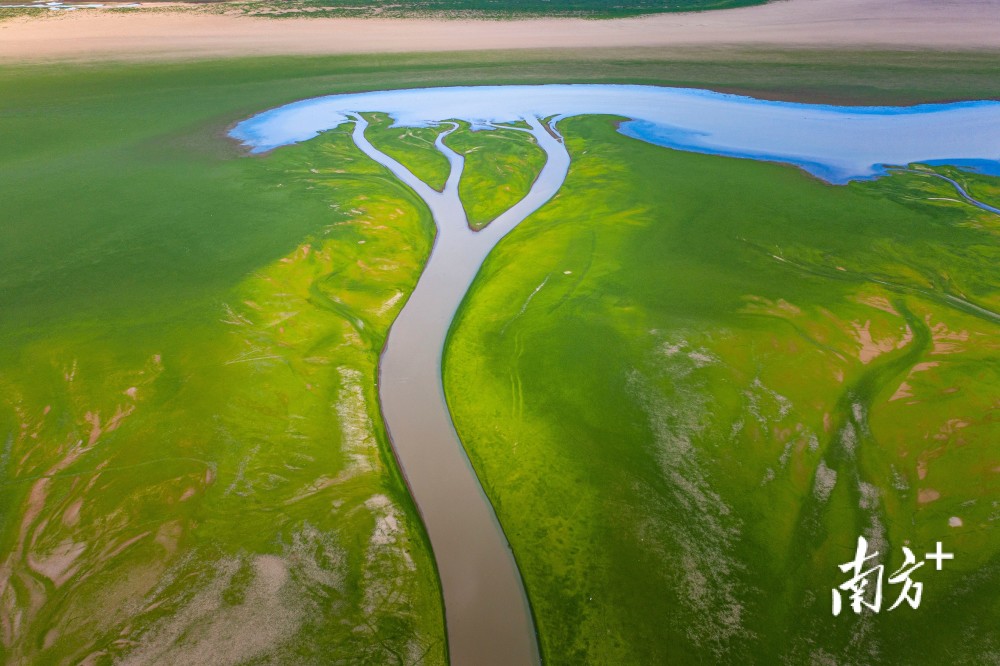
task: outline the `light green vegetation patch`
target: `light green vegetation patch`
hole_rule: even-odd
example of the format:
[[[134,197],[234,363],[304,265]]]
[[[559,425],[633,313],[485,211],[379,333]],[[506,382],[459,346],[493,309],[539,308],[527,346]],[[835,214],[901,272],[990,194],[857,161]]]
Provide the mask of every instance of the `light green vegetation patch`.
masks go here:
[[[450,171],[448,159],[435,147],[435,141],[444,132],[448,132],[444,142],[447,147],[464,156],[465,164],[459,186],[459,194],[465,208],[470,228],[480,229],[525,196],[545,162],[545,155],[528,132],[520,131],[517,124],[493,130],[472,131],[468,122],[456,121],[431,127],[392,127],[392,119],[385,113],[368,113],[364,116],[371,122],[365,135],[374,146],[405,166],[418,178],[438,191],[443,190]]]
[[[449,160],[435,147],[435,141],[442,132],[451,128],[447,124],[433,127],[392,127],[393,119],[384,113],[368,113],[364,116],[370,123],[365,135],[373,146],[406,166],[418,178],[437,191],[443,190],[450,171]]]
[[[461,129],[448,136],[445,142],[447,146],[465,157],[465,166],[459,186],[459,194],[464,206],[470,227],[480,229],[522,199],[528,192],[545,162],[545,154],[529,133],[515,129],[503,129],[471,131],[467,123]]]
[[[960,202],[945,181],[912,173],[846,186],[829,186],[791,167],[667,150],[619,136],[608,118],[574,118],[559,123],[573,158],[567,183],[552,202],[512,232],[492,253],[461,309],[446,349],[444,385],[458,430],[503,525],[524,576],[547,663],[989,663],[1000,653],[995,628],[1000,617],[1000,458],[996,455],[1000,336],[1000,218]],[[851,560],[860,534],[885,555],[886,575],[902,565],[902,546],[909,545],[921,560],[939,539],[957,558],[938,573],[931,563],[913,574],[924,586],[921,608],[887,611],[902,587],[886,585],[883,613],[858,620],[849,608],[837,619],[831,615],[831,589],[846,580],[836,565]],[[984,198],[996,192],[996,179],[962,176]]]
[[[0,4],[0,22],[18,18],[38,18],[49,15],[51,12],[47,9],[5,7]]]
[[[376,400],[377,361],[389,326],[414,284],[430,249],[433,225],[419,199],[355,147],[346,128],[262,158],[217,159],[171,135],[147,136],[142,102],[174,94],[169,74],[125,97],[125,111],[103,122],[99,112],[114,109],[115,87],[75,98],[37,84],[19,88],[22,104],[34,93],[49,100],[48,123],[63,113],[94,125],[92,131],[54,141],[40,119],[17,114],[17,123],[36,132],[37,141],[4,144],[3,190],[9,216],[3,230],[5,311],[0,382],[0,661],[11,664],[58,663],[330,663],[332,659],[376,663],[445,663],[446,651],[439,583],[423,528],[393,459]],[[214,104],[196,96],[174,107],[182,114],[198,114]]]

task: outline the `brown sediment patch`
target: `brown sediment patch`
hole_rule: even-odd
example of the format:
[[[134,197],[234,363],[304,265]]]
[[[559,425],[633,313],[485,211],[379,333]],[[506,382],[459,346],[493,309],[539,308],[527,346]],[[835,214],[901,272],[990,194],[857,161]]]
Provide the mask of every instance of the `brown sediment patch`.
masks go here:
[[[134,412],[135,406],[131,405],[123,409],[120,404],[112,416],[102,428],[99,412],[86,412],[84,420],[91,425],[91,429],[87,446],[88,449],[94,445],[103,434],[116,430],[121,425],[122,421]]]
[[[898,312],[891,304],[887,298],[879,296],[865,296],[858,299],[858,302],[867,305],[895,316],[899,316]]]
[[[969,331],[951,331],[946,324],[940,322],[932,327],[932,347],[931,354],[951,354],[963,351],[965,347],[964,343],[969,340],[970,336]]]
[[[796,316],[801,314],[801,309],[794,305],[783,299],[779,299],[776,301],[760,296],[750,294],[743,297],[747,302],[742,311],[755,314],[766,314],[778,317]]]
[[[850,322],[854,330],[856,339],[860,346],[858,353],[858,357],[862,364],[867,364],[883,353],[891,351],[896,348],[896,343],[890,338],[886,338],[879,340],[875,340],[870,331],[871,324],[871,320],[866,320],[863,325],[857,321]]]
[[[917,462],[917,469],[918,479],[922,480],[926,477],[928,469],[928,462],[922,453]]]
[[[950,438],[960,430],[969,426],[969,422],[959,419],[949,419],[940,427],[939,432],[934,435],[934,439],[939,440],[946,440]]]
[[[599,49],[620,47],[687,48],[730,46],[772,46],[813,48],[864,47],[974,50],[1000,48],[1000,32],[995,29],[995,4],[973,0],[955,0],[945,3],[904,0],[792,0],[759,6],[711,12],[666,14],[615,20],[591,20],[575,18],[542,18],[513,21],[419,18],[409,19],[354,18],[292,18],[279,21],[202,12],[75,12],[56,17],[11,19],[0,24],[0,61],[26,61],[88,59],[147,59],[180,60],[211,57],[461,51],[555,48]]]
[[[335,485],[344,480],[349,479],[352,475],[348,470],[344,470],[336,478],[324,477],[319,478],[311,484],[304,490],[296,495],[284,501],[283,504],[287,506],[313,496]]]
[[[135,536],[125,540],[117,544],[108,544],[98,557],[98,561],[101,562],[114,558],[130,546],[151,534],[148,530]]]
[[[896,349],[901,349],[907,346],[913,339],[914,335],[912,330],[908,325],[904,328],[904,332],[900,340],[896,345]]]
[[[88,411],[85,415],[84,419],[92,426],[88,442],[88,446],[94,445],[97,441],[102,433],[102,429],[100,423],[100,418],[99,413],[91,412]]]
[[[24,587],[27,593],[27,597],[26,612],[23,617],[25,626],[35,617],[44,605],[47,599],[46,589],[42,581],[34,577],[24,570],[17,571],[18,582]]]
[[[899,386],[894,394],[889,399],[890,402],[901,399],[911,397],[913,396],[912,389],[908,383],[904,381]]]
[[[72,527],[78,524],[83,503],[83,499],[78,499],[70,504],[64,512],[62,518],[63,524],[68,527]]]
[[[22,518],[18,541],[14,551],[20,553],[27,538],[31,526],[42,510],[44,506],[47,494],[47,488],[50,482],[50,478],[43,478],[36,481],[32,486],[28,496],[26,508]]]
[[[86,549],[86,543],[77,542],[67,539],[48,552],[44,558],[38,558],[32,552],[27,555],[27,564],[33,570],[51,580],[54,586],[58,589],[63,584],[76,572],[77,568],[73,565]]]
[[[104,432],[109,432],[117,429],[121,425],[122,421],[133,413],[135,409],[135,407],[131,405],[125,408],[119,405],[113,415],[104,428]]]
[[[179,519],[162,524],[153,540],[169,554],[173,554],[176,550],[180,539],[183,533],[183,528]]]
[[[779,299],[775,304],[778,309],[793,315],[801,314],[801,309],[794,305],[788,302],[783,299]]]
[[[939,492],[930,488],[921,488],[918,493],[918,502],[921,504],[926,504],[938,500],[941,496]]]

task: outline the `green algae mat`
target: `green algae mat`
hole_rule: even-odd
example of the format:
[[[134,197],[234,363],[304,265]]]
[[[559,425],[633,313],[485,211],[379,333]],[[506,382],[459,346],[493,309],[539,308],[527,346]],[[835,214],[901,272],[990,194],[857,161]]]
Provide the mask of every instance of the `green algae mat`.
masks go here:
[[[377,405],[377,362],[387,330],[415,283],[433,242],[433,223],[417,197],[354,147],[345,128],[251,159],[223,138],[226,127],[252,113],[302,97],[349,90],[483,82],[608,80],[752,89],[765,95],[895,102],[997,96],[990,60],[872,56],[868,61],[764,58],[744,68],[739,60],[655,62],[648,54],[575,64],[535,54],[455,62],[432,56],[382,63],[350,58],[0,69],[0,663],[445,664],[444,616],[432,553],[392,453]],[[574,161],[561,194],[499,244],[463,304],[446,349],[445,385],[455,424],[522,569],[546,664],[992,663],[999,652],[1000,521],[998,216],[967,205],[948,183],[918,171],[846,186],[828,186],[790,167],[669,151],[618,135],[612,118],[588,117],[560,122]],[[520,132],[476,133],[463,126],[447,142],[468,161],[460,192],[473,224],[480,226],[527,191],[541,163],[538,148]],[[895,604],[902,586],[887,584],[881,613],[854,614],[848,591],[835,618],[830,604],[861,534],[887,553],[886,576],[905,565],[903,546],[923,560],[939,541],[956,559],[912,572],[923,585],[919,608]],[[400,130],[373,116],[371,141],[437,187],[448,169],[432,146],[437,130]],[[998,180],[936,166],[984,202],[1000,202]]]

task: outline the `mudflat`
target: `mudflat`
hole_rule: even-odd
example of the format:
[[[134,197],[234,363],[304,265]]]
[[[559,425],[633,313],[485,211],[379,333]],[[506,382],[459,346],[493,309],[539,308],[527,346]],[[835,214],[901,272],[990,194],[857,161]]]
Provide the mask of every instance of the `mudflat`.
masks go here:
[[[0,57],[5,61],[180,59],[265,55],[305,55],[553,48],[764,46],[821,48],[868,47],[899,49],[1000,50],[1000,32],[995,29],[995,18],[1000,15],[1000,0],[780,0],[766,5],[703,13],[665,14],[637,18],[606,20],[551,18],[504,21],[453,19],[255,18],[188,11],[113,13],[97,10],[33,18],[16,18],[0,23]]]

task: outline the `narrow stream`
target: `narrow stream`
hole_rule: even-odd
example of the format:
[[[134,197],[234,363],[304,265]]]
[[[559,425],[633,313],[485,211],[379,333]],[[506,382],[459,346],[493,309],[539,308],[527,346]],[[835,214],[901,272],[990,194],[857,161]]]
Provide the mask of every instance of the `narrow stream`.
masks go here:
[[[971,196],[965,188],[959,183],[953,179],[942,174],[922,170],[908,169],[899,169],[894,171],[921,175],[946,181],[952,185],[960,196],[968,203],[985,211],[998,215],[1000,215],[1000,208],[994,207]]]
[[[457,190],[465,159],[444,145],[445,132],[438,138],[437,146],[451,162],[451,174],[442,193],[434,190],[415,177],[406,167],[373,147],[364,136],[367,122],[355,114],[354,140],[358,147],[418,193],[431,210],[437,229],[434,248],[413,293],[391,327],[381,359],[379,389],[383,414],[397,456],[429,534],[443,589],[451,663],[457,666],[532,664],[539,661],[535,632],[519,572],[501,527],[456,434],[444,396],[441,369],[443,347],[453,316],[488,253],[506,233],[551,198],[562,185],[569,167],[569,156],[563,144],[534,117],[527,118],[533,135],[548,159],[528,195],[481,232],[471,232]]]

